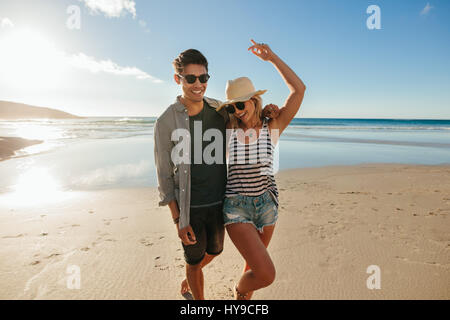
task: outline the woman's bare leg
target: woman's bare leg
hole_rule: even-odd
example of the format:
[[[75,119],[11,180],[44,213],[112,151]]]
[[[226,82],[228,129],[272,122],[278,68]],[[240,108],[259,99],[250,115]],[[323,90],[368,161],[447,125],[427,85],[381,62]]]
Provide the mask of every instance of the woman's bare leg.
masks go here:
[[[263,229],[263,233],[260,233],[258,232],[259,235],[261,240],[266,248],[268,248],[268,246],[272,237],[275,227],[275,225],[268,225],[270,226],[265,226]],[[249,270],[251,269],[247,262],[245,260],[245,264],[243,272],[244,273]],[[253,291],[250,291],[247,296],[248,299],[250,300],[253,294]]]
[[[262,240],[256,229],[253,225],[245,223],[235,223],[227,226],[227,231],[232,241],[247,263],[250,268],[242,276],[238,283],[239,292],[244,295],[250,292],[270,285],[275,280],[275,268],[272,261]]]

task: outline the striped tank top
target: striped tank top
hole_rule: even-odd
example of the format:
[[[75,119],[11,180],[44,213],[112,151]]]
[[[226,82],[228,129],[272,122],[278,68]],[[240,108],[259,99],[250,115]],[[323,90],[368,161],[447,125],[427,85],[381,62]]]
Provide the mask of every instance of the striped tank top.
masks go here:
[[[239,194],[247,196],[257,196],[261,195],[267,191],[269,191],[278,206],[278,192],[273,173],[273,158],[275,147],[272,143],[267,119],[264,119],[262,128],[260,130],[258,139],[254,142],[249,144],[245,144],[237,140],[237,130],[235,128],[231,133],[229,145],[228,172],[225,197],[231,197]]]

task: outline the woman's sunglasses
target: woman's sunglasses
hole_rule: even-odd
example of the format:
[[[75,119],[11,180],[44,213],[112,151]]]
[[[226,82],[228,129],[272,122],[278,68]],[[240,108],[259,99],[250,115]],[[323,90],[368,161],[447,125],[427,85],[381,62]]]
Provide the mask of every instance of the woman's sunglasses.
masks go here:
[[[245,108],[245,102],[237,102],[233,104],[229,104],[225,106],[226,111],[231,114],[235,113],[237,107],[238,110],[244,110]]]
[[[191,75],[193,74],[184,75],[184,76],[179,74],[177,75],[181,78],[184,78],[188,84],[192,84],[195,83],[197,78],[199,79],[200,83],[205,83],[210,79],[210,75],[206,73],[199,76]]]

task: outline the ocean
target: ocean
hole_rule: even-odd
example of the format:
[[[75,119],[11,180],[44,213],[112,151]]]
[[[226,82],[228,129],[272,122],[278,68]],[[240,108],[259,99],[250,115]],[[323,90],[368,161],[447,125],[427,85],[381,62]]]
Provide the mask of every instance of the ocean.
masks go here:
[[[42,144],[31,146],[20,151],[15,158],[0,162],[0,194],[16,190],[18,186],[38,181],[50,176],[53,184],[62,190],[94,190],[101,189],[156,186],[157,182],[156,178],[153,153],[153,128],[156,117],[92,117],[83,119],[0,121],[0,136],[12,136],[33,139],[44,140]],[[450,120],[355,119],[295,118],[282,135],[279,145],[278,169],[314,167],[333,165],[348,165],[368,163],[443,164],[450,164]]]

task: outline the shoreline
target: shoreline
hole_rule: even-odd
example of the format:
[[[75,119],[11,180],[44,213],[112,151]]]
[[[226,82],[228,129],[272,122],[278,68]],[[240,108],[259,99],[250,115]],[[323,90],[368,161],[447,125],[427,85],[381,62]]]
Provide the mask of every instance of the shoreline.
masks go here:
[[[450,299],[450,222],[450,165],[363,164],[356,165],[282,170],[276,176],[280,197],[279,217],[274,235],[268,249],[277,270],[276,281],[270,286],[255,292],[254,299]],[[73,198],[51,204],[26,207],[27,203],[9,204],[0,201],[0,255],[5,258],[0,261],[0,299],[183,299],[179,292],[185,269],[182,249],[167,207],[158,207],[157,187],[142,187],[79,192],[72,191]],[[243,260],[226,234],[223,253],[204,269],[205,279],[205,295],[207,299],[232,299],[232,287],[242,272]],[[367,268],[372,265],[380,266],[381,274],[381,290],[369,290],[366,285],[368,277]],[[78,266],[81,273],[81,288],[77,290],[67,288],[68,267]]]
[[[45,142],[42,140],[34,140],[26,139],[18,137],[0,137],[0,162],[14,157],[15,153],[20,150],[33,145],[39,144]]]

